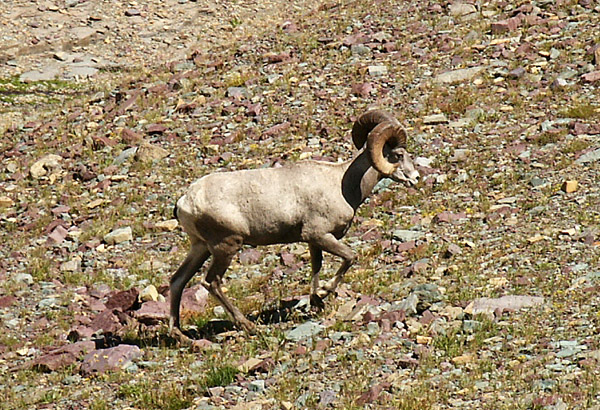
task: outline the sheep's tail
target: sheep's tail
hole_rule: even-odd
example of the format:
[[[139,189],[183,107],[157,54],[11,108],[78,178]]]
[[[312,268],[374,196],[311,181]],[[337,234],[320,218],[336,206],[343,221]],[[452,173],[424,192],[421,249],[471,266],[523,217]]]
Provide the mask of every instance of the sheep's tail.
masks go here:
[[[178,214],[177,216],[178,210],[177,203],[175,203],[173,210],[173,215],[174,219],[177,219],[178,221]]]

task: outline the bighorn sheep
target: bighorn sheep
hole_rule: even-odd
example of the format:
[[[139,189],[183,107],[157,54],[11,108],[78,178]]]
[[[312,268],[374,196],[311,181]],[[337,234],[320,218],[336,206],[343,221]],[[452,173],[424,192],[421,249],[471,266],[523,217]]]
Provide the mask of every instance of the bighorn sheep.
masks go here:
[[[362,115],[353,125],[352,136],[354,144],[360,151],[356,157],[344,163],[333,163],[313,161],[303,161],[278,168],[245,170],[210,174],[195,181],[176,204],[175,214],[191,242],[191,248],[185,260],[170,280],[170,329],[179,328],[180,304],[182,292],[188,282],[212,254],[212,262],[202,283],[232,317],[235,324],[250,333],[255,327],[224,294],[221,288],[222,278],[236,252],[245,244],[252,246],[299,242],[308,242],[312,269],[311,303],[322,305],[322,299],[334,291],[355,259],[355,254],[348,246],[339,241],[348,230],[358,207],[370,194],[377,182],[385,176],[409,186],[417,182],[419,174],[406,150],[406,133],[397,120],[385,111],[373,110]],[[319,272],[322,266],[323,250],[341,258],[343,262],[332,279],[319,289]]]

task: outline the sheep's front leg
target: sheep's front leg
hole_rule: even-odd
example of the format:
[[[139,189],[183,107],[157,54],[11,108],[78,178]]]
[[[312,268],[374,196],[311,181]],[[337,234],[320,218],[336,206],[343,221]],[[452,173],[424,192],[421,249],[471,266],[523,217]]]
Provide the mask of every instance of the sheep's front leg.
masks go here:
[[[342,264],[334,276],[327,284],[317,291],[313,292],[321,298],[323,298],[334,292],[337,287],[343,279],[344,275],[353,263],[355,262],[356,258],[353,251],[346,245],[338,240],[331,234],[326,234],[326,235],[313,241],[313,245],[324,251],[328,252],[343,259]]]
[[[206,245],[200,242],[193,244],[185,260],[170,280],[170,307],[169,330],[171,334],[175,328],[180,328],[180,304],[183,291],[186,285],[195,274],[199,270],[210,255]]]
[[[242,244],[242,238],[237,237],[230,237],[213,248],[213,258],[207,274],[206,279],[203,283],[205,287],[220,303],[231,316],[236,325],[240,327],[248,333],[253,333],[255,327],[253,323],[248,320],[241,312],[224,294],[222,290],[222,277],[229,266],[234,255],[240,248]]]

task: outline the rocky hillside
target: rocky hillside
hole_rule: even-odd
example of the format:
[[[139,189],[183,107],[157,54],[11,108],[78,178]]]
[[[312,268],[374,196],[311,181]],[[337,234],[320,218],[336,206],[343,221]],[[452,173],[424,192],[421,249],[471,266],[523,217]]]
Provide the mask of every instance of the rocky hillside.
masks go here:
[[[0,4],[0,354],[0,409],[418,409],[600,409],[600,298],[600,5],[593,1],[472,2],[398,1],[195,1],[7,0]],[[169,278],[184,258],[189,244],[172,216],[173,204],[193,180],[210,172],[276,166],[307,159],[342,161],[354,155],[349,131],[358,114],[375,107],[392,111],[406,128],[423,181],[410,190],[384,179],[361,209],[344,241],[360,256],[336,294],[319,314],[306,310],[310,273],[308,249],[304,244],[243,249],[226,274],[226,291],[259,327],[255,337],[236,330],[196,280],[184,294],[184,326],[193,343],[184,345],[168,336],[165,321]],[[325,278],[335,272],[340,260],[326,255]]]

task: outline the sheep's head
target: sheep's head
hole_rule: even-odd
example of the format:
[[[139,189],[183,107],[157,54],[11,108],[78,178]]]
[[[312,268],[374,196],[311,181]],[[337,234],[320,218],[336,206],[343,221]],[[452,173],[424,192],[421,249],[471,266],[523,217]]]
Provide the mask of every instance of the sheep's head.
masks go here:
[[[364,114],[355,122],[352,132],[353,141],[356,147],[360,149],[366,144],[366,150],[372,165],[376,170],[387,177],[410,186],[418,182],[419,174],[414,165],[410,155],[406,150],[406,132],[395,118],[387,112],[380,110],[372,110]]]

